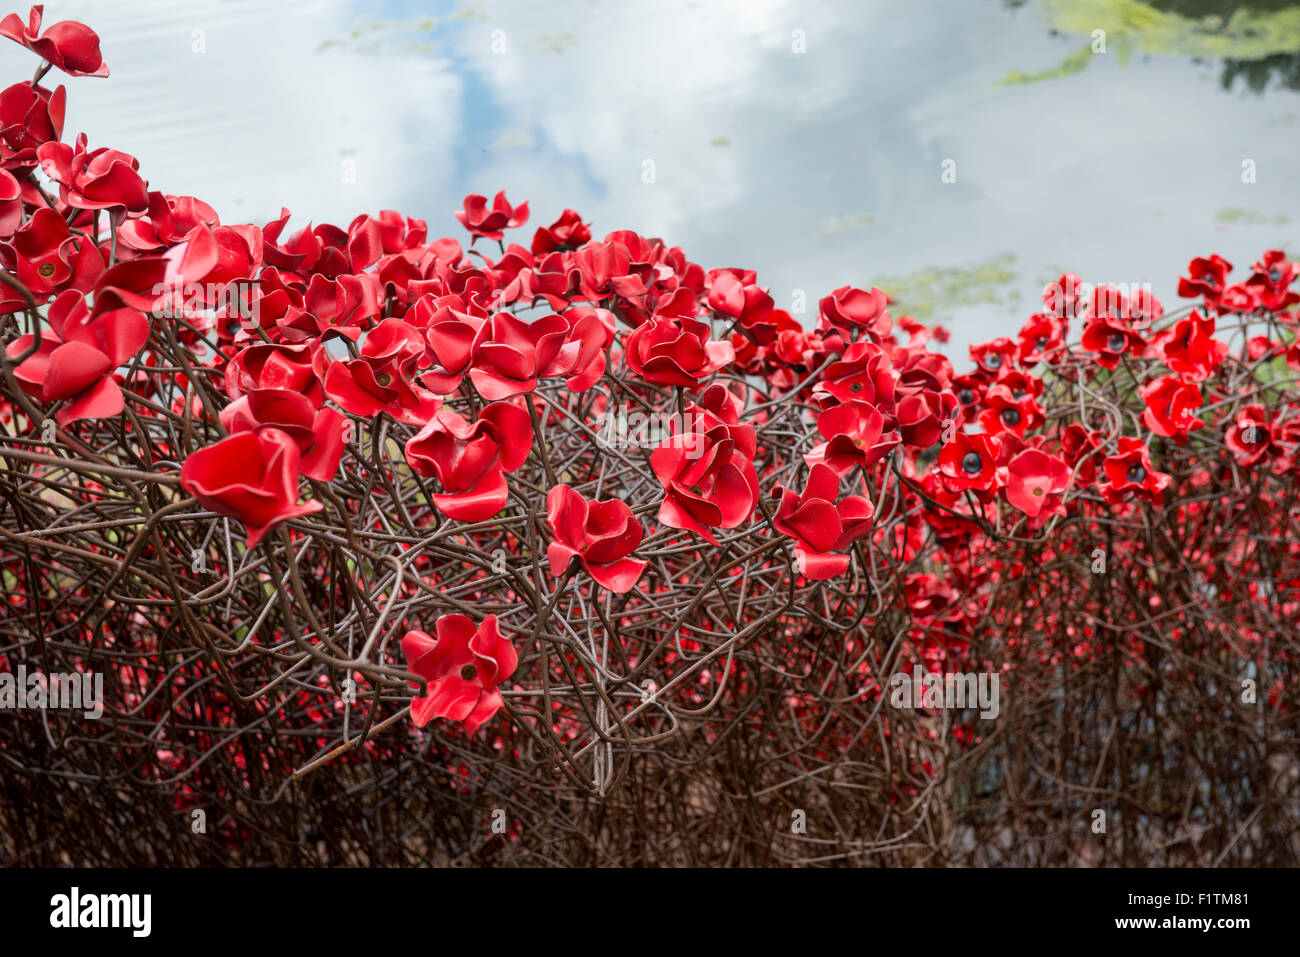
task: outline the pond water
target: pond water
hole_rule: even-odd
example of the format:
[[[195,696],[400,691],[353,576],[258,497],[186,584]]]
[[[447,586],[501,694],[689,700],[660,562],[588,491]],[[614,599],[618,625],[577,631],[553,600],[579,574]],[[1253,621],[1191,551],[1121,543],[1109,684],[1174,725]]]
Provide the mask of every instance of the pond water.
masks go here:
[[[153,188],[205,198],[229,221],[267,222],[287,205],[300,225],[309,219],[346,224],[355,214],[390,208],[427,219],[434,235],[466,236],[451,215],[469,191],[531,201],[532,217],[520,243],[568,206],[580,211],[598,236],[621,227],[663,237],[703,265],[752,267],[783,307],[805,292],[811,321],[817,297],[842,284],[879,285],[902,301],[896,311],[947,323],[954,336],[948,352],[961,361],[970,342],[1014,331],[1035,305],[1044,282],[1071,268],[1090,282],[1147,283],[1168,305],[1187,259],[1216,250],[1244,268],[1266,247],[1300,248],[1300,6],[1289,3],[1238,4],[1200,0],[883,0],[817,3],[774,0],[544,0],[361,3],[350,0],[223,0],[79,2],[48,2],[47,22],[72,16],[99,31],[111,78],[69,80],[67,140],[83,129],[92,141],[136,154]],[[6,43],[0,64],[14,78],[30,75],[28,54]]]

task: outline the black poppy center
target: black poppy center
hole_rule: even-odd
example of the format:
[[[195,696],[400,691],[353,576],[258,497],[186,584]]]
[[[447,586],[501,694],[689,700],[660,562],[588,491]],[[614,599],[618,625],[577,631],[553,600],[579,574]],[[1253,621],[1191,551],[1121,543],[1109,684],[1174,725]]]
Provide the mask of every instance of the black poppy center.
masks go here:
[[[1003,423],[1009,426],[1015,426],[1019,424],[1021,420],[1021,414],[1019,410],[1014,408],[1007,408],[1002,412],[1001,417]]]
[[[1002,358],[1000,354],[994,353],[987,356],[985,360],[986,366],[991,369],[995,369],[999,368],[1002,362]]]
[[[48,278],[50,276],[55,272],[55,264],[46,262],[37,269],[40,276]]]
[[[465,681],[471,681],[475,679],[477,675],[477,670],[474,664],[465,664],[460,670],[460,677]]]
[[[1126,341],[1125,336],[1119,333],[1113,333],[1108,337],[1107,344],[1109,351],[1116,352],[1120,352],[1125,349]]]
[[[982,460],[979,454],[973,451],[965,454],[961,462],[962,468],[965,472],[971,475],[975,475],[980,473],[982,469]]]
[[[968,405],[974,402],[975,397],[973,391],[968,388],[962,388],[958,394],[958,400],[964,405]]]
[[[1147,474],[1145,468],[1140,464],[1134,464],[1127,471],[1126,476],[1129,482],[1137,484],[1142,483],[1145,479]]]
[[[378,384],[385,387],[389,385],[392,381],[392,376],[386,372],[380,372],[375,375],[375,379]]]

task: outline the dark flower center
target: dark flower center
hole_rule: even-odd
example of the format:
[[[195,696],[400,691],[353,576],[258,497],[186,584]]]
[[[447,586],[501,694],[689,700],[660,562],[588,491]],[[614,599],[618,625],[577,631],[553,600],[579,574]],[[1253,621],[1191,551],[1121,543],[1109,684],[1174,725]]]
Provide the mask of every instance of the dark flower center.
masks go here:
[[[982,469],[982,460],[979,454],[973,451],[965,454],[961,462],[962,468],[967,474],[974,475],[979,474]]]
[[[465,664],[460,670],[460,677],[465,681],[473,681],[477,676],[477,670],[474,664]]]
[[[1276,283],[1280,282],[1282,275],[1280,270],[1275,266],[1270,268],[1268,275],[1271,282]]]
[[[1136,484],[1144,482],[1147,474],[1145,468],[1140,464],[1135,464],[1128,469],[1126,476],[1128,481]]]
[[[1126,339],[1124,335],[1119,333],[1113,333],[1108,337],[1107,344],[1108,350],[1114,352],[1120,352],[1125,349]]]
[[[1002,413],[1001,418],[1003,423],[1009,426],[1015,426],[1019,424],[1021,420],[1021,414],[1018,409],[1012,408],[1007,408]]]
[[[996,369],[1000,367],[1002,363],[1002,358],[1000,354],[996,353],[992,353],[985,358],[985,365],[991,369]]]
[[[54,264],[48,262],[43,264],[37,269],[40,276],[48,278],[50,276],[54,273],[56,268]]]
[[[1035,351],[1041,351],[1047,344],[1047,338],[1043,336],[1039,336],[1035,341]]]
[[[854,382],[850,387],[850,391],[854,393],[859,393],[863,391],[864,386],[862,382]]]
[[[380,386],[387,387],[392,381],[392,375],[386,372],[380,372],[375,375],[375,380]]]
[[[1202,277],[1204,284],[1212,288],[1217,285],[1217,280],[1215,276],[1208,274]]]
[[[964,405],[968,405],[974,402],[975,397],[973,391],[968,388],[962,388],[958,394],[958,400]]]

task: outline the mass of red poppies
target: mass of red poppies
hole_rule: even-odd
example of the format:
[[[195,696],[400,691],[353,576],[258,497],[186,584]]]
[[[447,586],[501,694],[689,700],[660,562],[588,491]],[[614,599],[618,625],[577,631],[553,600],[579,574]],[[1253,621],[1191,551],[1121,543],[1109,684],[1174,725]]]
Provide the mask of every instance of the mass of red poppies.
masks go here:
[[[349,457],[365,455],[372,495],[399,480],[420,482],[420,500],[394,499],[404,521],[453,541],[488,575],[495,557],[478,536],[508,532],[507,566],[538,563],[552,592],[535,594],[539,608],[570,587],[596,607],[652,605],[681,584],[655,566],[656,554],[746,555],[734,571],[860,588],[863,610],[882,600],[863,583],[885,552],[905,569],[882,584],[914,617],[907,636],[919,665],[966,664],[970,639],[993,614],[990,580],[1009,573],[1022,543],[1078,548],[1065,529],[1118,526],[1107,547],[1115,557],[1137,548],[1121,529],[1198,507],[1198,488],[1213,478],[1260,484],[1266,502],[1295,491],[1300,430],[1297,264],[1275,249],[1244,265],[1198,255],[1177,280],[1177,302],[1068,274],[1047,285],[1041,307],[1014,333],[972,346],[968,363],[937,352],[948,333],[905,316],[884,290],[846,284],[822,297],[813,316],[782,309],[752,270],[696,265],[680,247],[624,229],[600,236],[571,208],[529,233],[530,203],[471,194],[445,223],[459,234],[436,237],[425,220],[387,210],[335,226],[283,212],[265,225],[226,224],[207,202],[154,188],[144,161],[65,129],[66,77],[109,77],[95,32],[76,22],[44,24],[39,6],[0,21],[0,34],[31,51],[34,76],[0,91],[0,258],[10,281],[0,287],[5,334],[3,418],[13,435],[39,435],[48,419],[74,441],[108,419],[136,431],[153,415],[184,422],[184,435],[209,437],[156,458],[153,470],[178,476],[180,492],[165,505],[232,519],[241,550],[303,540],[323,517],[357,510],[355,493],[331,488]],[[536,687],[548,665],[519,646],[507,620],[456,612],[402,623],[399,663],[417,678],[409,718],[421,728],[439,718],[471,736],[500,717],[504,689]],[[631,411],[669,423],[651,442],[605,450],[601,429]],[[1186,556],[1188,565],[1214,569],[1223,556]],[[493,592],[456,596],[470,611]],[[755,634],[779,658],[782,639]],[[1173,474],[1174,454],[1196,461]],[[162,361],[161,342],[184,362]]]

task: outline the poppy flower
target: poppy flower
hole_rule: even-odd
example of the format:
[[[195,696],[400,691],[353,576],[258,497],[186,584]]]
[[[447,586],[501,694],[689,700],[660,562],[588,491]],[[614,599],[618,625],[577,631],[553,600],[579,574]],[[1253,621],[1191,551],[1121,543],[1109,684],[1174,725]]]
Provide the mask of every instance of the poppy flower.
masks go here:
[[[1032,316],[1022,327],[1018,335],[1018,359],[1022,366],[1031,367],[1041,361],[1058,362],[1063,358],[1066,329],[1066,320],[1047,314],[1040,313]]]
[[[1010,432],[1022,438],[1027,431],[1038,428],[1044,420],[1043,411],[1032,395],[1025,391],[1017,398],[1007,383],[1015,380],[1003,380],[991,386],[985,397],[985,408],[979,416],[979,422],[984,431],[991,434]]]
[[[565,350],[570,325],[559,315],[546,316],[530,322],[521,319],[508,312],[498,312],[480,328],[473,350],[473,360],[468,374],[476,390],[486,399],[493,401],[532,391],[537,387],[539,377],[562,375],[568,370],[582,343]]]
[[[298,446],[300,457],[300,471],[303,476],[320,481],[330,481],[335,477],[344,449],[343,433],[345,418],[338,410],[326,407],[317,409],[305,394],[284,389],[254,389],[247,392],[221,410],[219,419],[223,427],[231,434],[252,430],[275,428],[290,436]]]
[[[1171,480],[1171,475],[1156,471],[1152,465],[1146,444],[1137,438],[1125,436],[1118,439],[1118,452],[1103,459],[1101,473],[1101,492],[1108,503],[1116,504],[1135,496],[1157,504]]]
[[[1155,434],[1165,437],[1172,437],[1181,444],[1186,438],[1189,431],[1200,427],[1205,423],[1193,414],[1203,404],[1199,388],[1194,383],[1185,381],[1179,375],[1168,375],[1153,380],[1142,387],[1139,392],[1146,404],[1142,420]]]
[[[842,476],[856,467],[869,467],[890,453],[899,444],[899,435],[891,430],[887,435],[885,418],[877,408],[864,402],[851,401],[823,411],[818,418],[818,431],[824,440],[803,456],[809,465],[825,463],[838,475]]]
[[[697,532],[712,544],[718,544],[710,528],[732,529],[747,521],[757,504],[759,492],[758,480],[752,461],[741,455],[726,428],[719,426],[705,433],[686,433],[673,436],[658,446],[651,455],[649,464],[666,492],[657,518],[665,526]]]
[[[500,633],[496,616],[489,614],[477,628],[469,617],[450,613],[438,618],[435,625],[436,638],[417,630],[408,631],[402,640],[402,652],[410,671],[426,680],[425,694],[412,700],[411,715],[415,727],[424,727],[434,718],[446,718],[463,723],[467,735],[472,735],[504,705],[497,686],[515,671],[519,660],[513,645]]]
[[[575,557],[597,583],[617,593],[625,593],[633,587],[648,563],[628,557],[641,543],[645,531],[627,504],[619,499],[589,501],[567,485],[557,485],[547,495],[547,519],[556,537],[548,546],[547,555],[552,575],[563,575]]]
[[[55,416],[60,425],[81,419],[103,418],[119,414],[124,408],[121,389],[112,372],[138,354],[149,335],[149,320],[138,311],[126,308],[108,311],[92,317],[81,293],[70,290],[60,295],[50,307],[48,317],[49,328],[43,331],[40,349],[15,368],[15,376],[23,390],[45,403],[66,402]],[[8,346],[7,355],[17,356],[31,348],[35,337],[26,333]]]
[[[648,382],[694,388],[704,379],[732,362],[735,353],[730,341],[709,339],[709,324],[691,318],[659,316],[631,331],[625,343],[624,356],[629,368]]]
[[[1061,495],[1070,485],[1071,473],[1069,466],[1059,458],[1036,448],[1027,448],[1011,459],[1006,468],[1005,494],[1008,502],[1033,519],[1053,514],[1065,514]]]
[[[8,170],[0,169],[0,238],[10,239],[22,224],[23,214],[22,187]]]
[[[1083,283],[1081,277],[1073,273],[1065,273],[1055,281],[1045,285],[1042,298],[1045,316],[1059,320],[1067,320],[1078,316],[1082,307]]]
[[[534,255],[541,256],[558,250],[577,249],[591,239],[589,224],[582,222],[579,214],[571,209],[565,209],[557,220],[548,227],[538,227],[531,244],[531,250]]]
[[[1266,251],[1252,267],[1253,271],[1247,283],[1255,289],[1257,298],[1261,306],[1272,311],[1280,311],[1286,309],[1300,301],[1300,293],[1288,288],[1300,274],[1300,264],[1288,260],[1284,251],[1276,249]]]
[[[1017,345],[1010,338],[1001,337],[988,342],[969,346],[971,359],[976,363],[978,371],[989,377],[995,378],[1011,366],[1017,353]]]
[[[776,324],[770,321],[774,310],[774,302],[767,290],[757,285],[755,273],[751,270],[721,269],[709,273],[708,305],[717,315],[735,320],[738,327],[747,337],[760,344],[770,343],[776,336],[779,330]]]
[[[827,366],[815,388],[816,393],[829,395],[842,402],[857,400],[872,404],[886,414],[894,412],[895,394],[899,376],[889,355],[881,346],[866,339],[850,344],[839,359]]]
[[[14,262],[13,269],[19,280],[39,299],[55,291],[73,278],[80,243],[72,235],[66,219],[52,208],[44,207],[36,210],[27,222],[14,233],[11,247],[0,250],[7,264],[11,257]]]
[[[44,87],[24,82],[15,84],[0,92],[0,166],[24,175],[38,163],[37,149],[45,143],[60,140],[63,130],[66,106],[66,89],[61,85],[52,92]]]
[[[529,210],[527,201],[512,207],[506,198],[505,191],[500,191],[494,198],[492,207],[488,209],[486,197],[475,194],[467,195],[463,201],[463,210],[455,212],[455,217],[476,238],[481,237],[486,239],[500,241],[503,237],[502,229],[522,226],[528,220]]]
[[[487,405],[472,424],[449,408],[441,408],[421,430],[405,444],[406,459],[417,473],[438,478],[445,492],[431,496],[435,506],[450,518],[464,522],[482,521],[497,514],[508,501],[508,488],[504,475],[523,466],[531,450],[533,433],[528,412],[505,401]]]
[[[811,468],[803,493],[799,494],[788,488],[779,487],[781,498],[773,523],[777,531],[793,539],[797,563],[800,573],[809,579],[822,580],[839,576],[849,567],[849,555],[835,554],[871,530],[874,510],[869,500],[861,496],[848,496],[836,503],[840,479],[830,467],[819,463]]]
[[[165,195],[157,191],[148,193],[149,213],[127,221],[118,228],[118,238],[125,248],[144,254],[155,252],[184,241],[193,229],[202,226],[210,230],[219,225],[219,216],[210,205],[194,197]]]
[[[1277,454],[1279,450],[1274,442],[1274,429],[1263,406],[1252,403],[1240,410],[1226,431],[1225,442],[1238,465],[1249,467],[1265,458]]]
[[[971,375],[956,377],[952,382],[952,390],[959,404],[968,418],[975,418],[982,403],[984,394],[988,386],[987,380],[979,376]]]
[[[1261,304],[1261,290],[1259,286],[1246,283],[1238,283],[1228,286],[1219,297],[1216,304],[1220,311],[1245,314],[1255,311]]]
[[[940,451],[936,462],[941,482],[951,491],[958,492],[970,489],[982,492],[989,492],[995,488],[998,480],[997,467],[999,448],[989,435],[959,432]]]
[[[385,320],[368,332],[361,346],[359,358],[332,363],[325,377],[324,388],[329,398],[347,412],[362,416],[373,416],[386,412],[398,421],[412,425],[424,425],[442,403],[439,398],[414,383],[416,365],[425,352],[424,340],[416,329],[399,319],[392,318]]]
[[[1156,337],[1153,343],[1155,353],[1172,371],[1195,382],[1203,381],[1212,375],[1228,352],[1228,344],[1214,339],[1216,321],[1214,317],[1194,311],[1178,321],[1170,329]]]
[[[323,507],[317,500],[297,505],[300,461],[298,446],[291,436],[275,427],[238,433],[190,454],[183,463],[180,476],[182,486],[209,509],[240,521],[248,531],[248,547],[254,547],[268,531],[281,522],[318,511]]]
[[[235,355],[226,366],[224,380],[225,393],[233,399],[255,389],[281,389],[303,393],[316,409],[325,401],[325,393],[318,374],[318,362],[323,363],[319,348],[310,344],[270,343],[258,343],[245,348]]]
[[[1070,423],[1062,430],[1060,441],[1063,454],[1068,462],[1073,463],[1073,469],[1082,486],[1092,485],[1098,465],[1098,458],[1094,453],[1101,448],[1101,433],[1094,431],[1090,431],[1078,423]]]
[[[594,304],[609,296],[632,297],[642,295],[646,290],[646,275],[642,275],[642,270],[635,268],[627,246],[618,242],[609,240],[602,242],[590,242],[573,254],[573,268],[577,273],[577,280],[581,297]]]
[[[888,297],[884,292],[876,288],[866,290],[844,285],[819,301],[820,317],[826,322],[848,332],[859,329],[864,331],[877,342],[891,335],[892,321],[887,311]]]
[[[561,314],[569,328],[561,351],[567,388],[575,392],[583,392],[591,388],[604,374],[608,365],[607,352],[615,337],[616,320],[612,312],[597,307],[580,305],[566,310]]]
[[[60,186],[60,199],[74,208],[93,210],[106,209],[122,212],[143,212],[149,205],[146,182],[138,174],[138,160],[118,150],[102,148],[87,152],[87,139],[84,133],[78,135],[75,147],[62,142],[47,142],[36,150],[42,172]]]
[[[1111,317],[1090,319],[1084,330],[1080,344],[1084,350],[1098,354],[1097,364],[1110,371],[1116,368],[1123,355],[1140,355],[1145,351],[1146,342],[1140,335],[1124,324],[1122,320]]]
[[[99,45],[99,37],[91,28],[77,21],[60,21],[49,26],[42,35],[43,4],[31,6],[26,25],[16,13],[10,13],[0,21],[0,35],[11,39],[30,50],[70,76],[108,77],[109,69],[103,61]]]
[[[744,409],[744,401],[721,383],[714,383],[705,389],[694,403],[686,407],[685,420],[694,433],[705,434],[719,426],[724,427],[741,455],[750,459],[754,458],[757,446],[755,429],[752,425],[740,423],[740,415]]]
[[[942,439],[947,428],[957,429],[961,427],[964,416],[961,406],[952,392],[946,390],[941,392],[926,391],[904,397],[899,401],[895,416],[902,443],[917,449],[928,449]]]
[[[474,346],[485,320],[463,312],[464,304],[458,297],[447,297],[448,303],[439,303],[431,294],[420,298],[403,318],[411,325],[424,331],[426,351],[422,365],[427,363],[428,367],[420,375],[420,382],[437,395],[448,395],[458,389],[472,362]]]
[[[1191,260],[1188,267],[1189,276],[1180,278],[1177,291],[1179,296],[1185,298],[1203,297],[1211,304],[1215,303],[1226,287],[1226,279],[1232,268],[1230,263],[1217,254],[1209,257],[1198,257]]]

